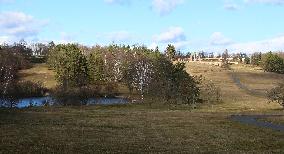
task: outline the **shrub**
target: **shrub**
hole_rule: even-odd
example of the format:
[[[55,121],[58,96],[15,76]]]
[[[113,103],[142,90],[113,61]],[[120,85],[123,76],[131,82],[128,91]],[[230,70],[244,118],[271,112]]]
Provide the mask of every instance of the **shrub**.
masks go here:
[[[228,68],[229,66],[229,60],[228,62],[229,54],[227,49],[223,52],[222,56],[223,60],[222,58],[222,67],[224,68]]]
[[[279,56],[276,54],[272,54],[274,53],[270,52],[268,53],[264,56],[263,65],[263,69],[268,72],[283,73],[284,73],[284,59],[283,59]]]
[[[245,57],[244,62],[244,64],[250,64],[251,59],[249,57]]]
[[[20,97],[24,98],[25,97],[39,97],[44,96],[47,91],[47,89],[45,88],[41,82],[33,83],[35,82],[27,81],[20,81],[22,82],[18,82],[16,87],[15,90],[16,92],[17,90],[17,95]]]
[[[211,103],[216,103],[221,101],[221,91],[220,87],[216,86],[212,81],[209,81],[202,77],[199,77],[199,81],[200,91],[200,100],[201,98],[202,102]]]
[[[199,87],[197,87],[197,82],[194,77],[190,76],[185,70],[185,65],[184,63],[180,63],[174,64],[166,58],[162,56],[154,60],[154,71],[153,78],[149,84],[148,95],[155,97],[157,97],[168,102],[170,101],[171,102],[176,103],[180,102],[184,104],[190,104],[198,102],[199,98]]]
[[[118,84],[113,82],[114,83],[109,82],[105,84],[104,87],[104,95],[108,97],[115,97],[117,95],[118,91]]]
[[[62,105],[76,105],[74,106],[82,105],[86,105],[89,98],[95,97],[99,96],[100,86],[83,86],[81,87],[74,87],[66,89],[63,87],[58,87],[53,90],[52,95],[54,99],[55,99],[57,104]]]
[[[259,66],[261,64],[262,58],[262,53],[260,52],[256,52],[252,54],[251,59],[251,64],[254,65]]]
[[[277,102],[279,104],[284,108],[284,84],[282,84],[284,83],[280,84],[276,87],[270,90],[267,95],[269,100],[271,101],[269,102]]]

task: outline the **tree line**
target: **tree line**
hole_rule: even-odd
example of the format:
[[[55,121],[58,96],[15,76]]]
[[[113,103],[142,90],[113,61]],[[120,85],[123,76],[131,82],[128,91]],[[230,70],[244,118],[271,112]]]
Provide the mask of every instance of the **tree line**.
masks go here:
[[[104,47],[100,46],[88,47],[82,46],[75,44],[59,44],[50,50],[47,61],[49,65],[56,73],[56,78],[60,86],[59,88],[61,92],[70,89],[82,88],[93,89],[89,87],[95,87],[97,90],[103,88],[105,92],[113,94],[121,84],[127,86],[130,92],[131,93],[138,93],[142,102],[146,98],[158,98],[161,100],[176,102],[181,102],[189,104],[197,102],[199,98],[199,89],[197,85],[197,81],[185,71],[185,64],[181,63],[173,64],[171,60],[172,57],[161,53],[158,49],[154,50],[149,49],[144,46],[132,46],[132,47],[123,45],[121,46],[112,44]]]
[[[263,71],[272,72],[283,74],[284,74],[284,53],[282,52],[269,52],[264,54],[260,52],[255,52],[257,53],[253,53],[251,57],[251,64],[253,65],[260,66],[265,70]]]

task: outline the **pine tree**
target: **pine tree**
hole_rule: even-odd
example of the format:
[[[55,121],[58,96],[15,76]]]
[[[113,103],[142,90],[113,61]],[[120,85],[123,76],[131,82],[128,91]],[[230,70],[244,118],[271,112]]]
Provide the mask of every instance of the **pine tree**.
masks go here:
[[[96,52],[91,53],[89,59],[88,67],[89,69],[90,81],[93,83],[100,83],[104,81],[104,75],[105,77],[104,73],[105,69],[104,71],[104,61],[101,53],[94,51]]]
[[[176,50],[174,45],[169,44],[167,48],[166,49],[166,54],[169,59],[172,60],[174,59],[176,54]]]

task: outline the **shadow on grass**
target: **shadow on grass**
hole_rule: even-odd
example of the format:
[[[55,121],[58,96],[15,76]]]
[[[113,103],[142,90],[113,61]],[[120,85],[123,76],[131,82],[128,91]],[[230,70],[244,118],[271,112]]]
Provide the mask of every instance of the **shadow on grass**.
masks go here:
[[[284,132],[284,125],[271,123],[272,122],[260,121],[258,120],[260,119],[272,117],[284,117],[284,115],[232,115],[230,118],[231,120],[239,122],[243,124],[253,125],[259,127],[272,129],[272,130]]]

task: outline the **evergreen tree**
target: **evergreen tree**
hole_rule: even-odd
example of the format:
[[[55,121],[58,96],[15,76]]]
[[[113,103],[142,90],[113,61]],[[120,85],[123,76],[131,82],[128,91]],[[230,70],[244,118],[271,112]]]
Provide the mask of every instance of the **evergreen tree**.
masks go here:
[[[261,65],[262,57],[262,53],[260,52],[256,52],[252,54],[251,59],[251,64],[254,65],[258,66]]]
[[[73,44],[69,44],[65,45],[57,45],[53,51],[57,52],[61,54],[57,55],[55,61],[56,61],[55,66],[56,77],[58,81],[65,89],[69,87],[79,87],[87,84],[89,80],[88,79],[88,72],[89,74],[87,60],[86,58],[79,49],[77,45]]]
[[[279,73],[284,73],[284,59],[283,59],[276,54],[274,54],[271,52],[267,53],[264,57],[263,64],[263,68],[265,71]]]
[[[93,52],[92,52],[89,57],[88,61],[89,61],[88,65],[90,78],[90,81],[94,83],[102,83],[104,80],[104,62],[102,56],[102,54],[97,51]]]
[[[176,50],[174,45],[169,44],[166,49],[166,54],[169,59],[172,60],[174,59],[176,54]]]

